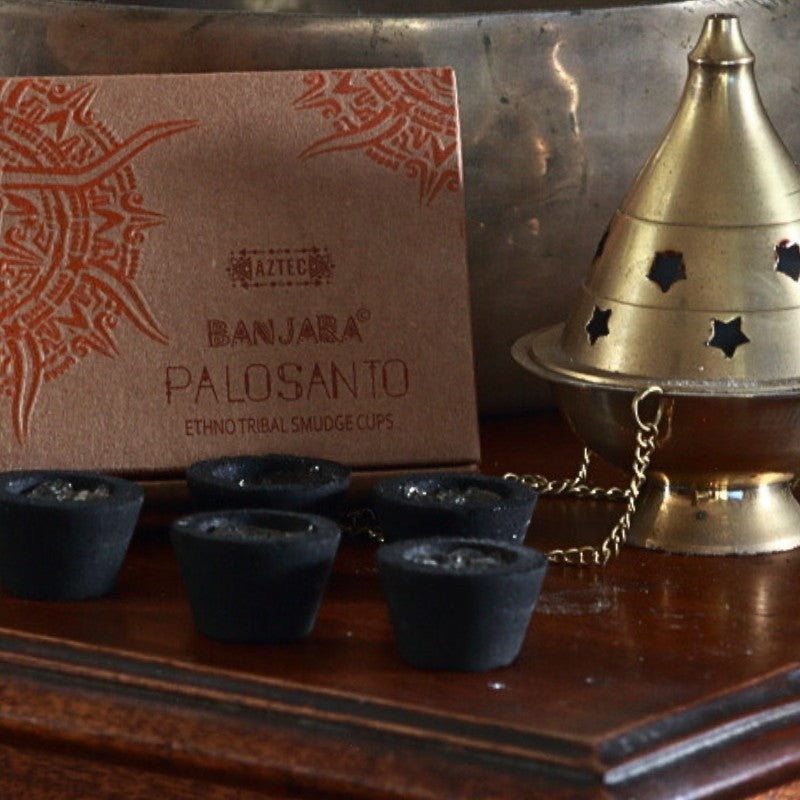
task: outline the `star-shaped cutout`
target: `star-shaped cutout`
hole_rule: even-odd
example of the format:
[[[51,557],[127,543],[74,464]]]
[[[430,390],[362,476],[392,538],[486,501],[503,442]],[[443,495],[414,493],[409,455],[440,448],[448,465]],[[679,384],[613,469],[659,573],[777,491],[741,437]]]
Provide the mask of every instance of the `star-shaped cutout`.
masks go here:
[[[590,344],[594,345],[597,339],[600,337],[609,335],[609,331],[608,322],[612,312],[612,309],[603,310],[595,306],[591,320],[587,324],[585,328],[589,336]]]
[[[707,346],[714,347],[721,349],[727,358],[732,358],[736,350],[739,346],[749,342],[749,338],[741,331],[742,319],[740,316],[726,322],[715,318],[712,321],[712,333],[711,338],[707,341]]]
[[[686,271],[682,253],[670,250],[656,252],[647,276],[651,280],[658,284],[663,293],[667,292],[676,281],[686,279]]]
[[[775,270],[786,275],[796,282],[800,279],[800,246],[795,242],[790,242],[786,240],[777,245],[775,249],[776,257]]]

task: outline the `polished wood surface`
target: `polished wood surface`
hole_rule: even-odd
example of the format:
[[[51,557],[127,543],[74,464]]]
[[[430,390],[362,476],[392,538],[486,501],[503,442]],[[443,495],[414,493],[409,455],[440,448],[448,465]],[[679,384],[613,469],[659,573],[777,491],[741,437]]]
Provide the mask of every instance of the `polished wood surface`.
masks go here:
[[[0,596],[0,798],[251,798],[608,798],[793,797],[791,783],[800,779],[799,551],[771,556],[711,558],[678,556],[627,548],[606,568],[551,567],[520,658],[508,668],[477,674],[426,672],[407,667],[399,660],[373,569],[374,546],[368,541],[343,542],[316,628],[308,640],[289,646],[222,645],[195,634],[176,563],[162,527],[150,524],[138,531],[113,596],[86,603],[41,603]],[[561,477],[575,472],[581,448],[553,413],[527,417],[483,422],[483,471],[530,470]],[[620,512],[618,503],[541,499],[535,513],[527,543],[542,548],[600,541]],[[625,480],[607,466],[596,472],[600,482]]]

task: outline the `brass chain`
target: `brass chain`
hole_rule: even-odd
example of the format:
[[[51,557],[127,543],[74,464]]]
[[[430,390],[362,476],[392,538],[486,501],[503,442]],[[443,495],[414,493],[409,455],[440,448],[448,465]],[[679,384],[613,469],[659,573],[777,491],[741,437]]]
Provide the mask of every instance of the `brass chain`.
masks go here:
[[[635,394],[631,405],[637,429],[631,479],[626,489],[615,487],[592,487],[586,483],[591,454],[585,447],[579,471],[574,478],[563,480],[550,480],[540,475],[519,475],[507,472],[504,477],[509,480],[521,481],[532,486],[543,496],[564,496],[591,499],[625,500],[625,510],[610,533],[600,546],[588,545],[571,548],[550,550],[546,555],[551,563],[581,566],[603,566],[613,557],[617,556],[621,547],[626,541],[637,502],[656,443],[663,409],[663,401],[659,402],[654,420],[648,422],[642,419],[639,408],[645,399],[653,395],[663,396],[663,390],[658,386],[651,386]]]
[[[521,475],[511,472],[505,473],[503,477],[509,480],[522,482],[534,488],[542,496],[559,496],[574,497],[582,499],[607,500],[624,500],[626,496],[625,490],[617,486],[608,487],[592,486],[586,483],[592,453],[588,448],[584,448],[581,462],[578,472],[573,478],[557,479],[548,479],[545,475],[535,474],[527,474]]]

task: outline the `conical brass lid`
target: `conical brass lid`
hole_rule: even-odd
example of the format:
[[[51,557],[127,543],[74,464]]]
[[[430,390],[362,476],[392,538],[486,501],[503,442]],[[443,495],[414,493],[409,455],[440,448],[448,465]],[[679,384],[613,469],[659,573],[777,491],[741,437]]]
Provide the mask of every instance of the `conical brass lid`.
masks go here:
[[[800,174],[765,113],[754,79],[753,58],[734,15],[708,16],[698,43],[689,55],[688,79],[676,113],[661,143],[652,154],[609,224],[567,324],[525,337],[515,346],[514,356],[525,366],[552,379],[633,387],[656,382],[675,393],[782,393],[800,389]]]
[[[755,226],[796,221],[800,216],[800,176],[791,157],[772,126],[762,105],[754,79],[754,57],[743,39],[738,18],[728,15],[714,15],[707,19],[698,43],[689,55],[689,75],[678,109],[662,142],[649,158],[619,210],[624,214],[651,222],[695,226]]]

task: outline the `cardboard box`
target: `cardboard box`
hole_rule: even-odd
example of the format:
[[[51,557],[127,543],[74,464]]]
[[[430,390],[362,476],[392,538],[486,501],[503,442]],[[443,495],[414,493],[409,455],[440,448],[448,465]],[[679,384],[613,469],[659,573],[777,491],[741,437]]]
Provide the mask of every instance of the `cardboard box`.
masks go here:
[[[1,89],[0,353],[2,468],[73,467],[154,476],[174,475],[194,460],[224,454],[290,452],[333,458],[358,467],[471,463],[479,458],[465,254],[461,168],[454,74],[449,70],[389,69],[377,71],[308,72],[2,79]]]

